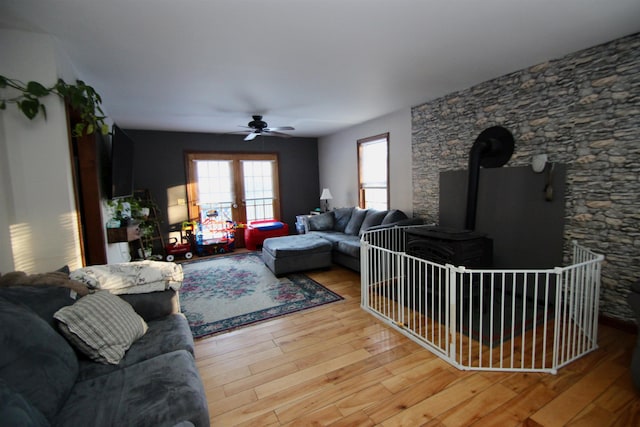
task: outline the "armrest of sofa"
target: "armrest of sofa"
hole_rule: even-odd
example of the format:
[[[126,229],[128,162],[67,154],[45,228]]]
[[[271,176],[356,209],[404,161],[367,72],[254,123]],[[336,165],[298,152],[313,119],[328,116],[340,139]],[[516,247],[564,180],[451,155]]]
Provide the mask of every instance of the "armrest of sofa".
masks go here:
[[[169,290],[135,294],[119,294],[118,296],[127,301],[142,318],[146,321],[152,320],[176,313],[180,313],[180,307],[178,294],[176,290],[169,289]]]

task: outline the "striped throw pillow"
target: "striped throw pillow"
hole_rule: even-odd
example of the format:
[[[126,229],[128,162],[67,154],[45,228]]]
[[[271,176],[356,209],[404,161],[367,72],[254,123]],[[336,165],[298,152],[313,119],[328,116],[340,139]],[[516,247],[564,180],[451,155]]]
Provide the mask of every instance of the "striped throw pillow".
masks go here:
[[[147,324],[134,310],[131,305],[119,297],[107,291],[99,291],[81,298],[75,304],[61,308],[53,316],[60,322],[58,326],[64,336],[77,348],[93,360],[105,364],[118,364],[130,346],[147,332]]]

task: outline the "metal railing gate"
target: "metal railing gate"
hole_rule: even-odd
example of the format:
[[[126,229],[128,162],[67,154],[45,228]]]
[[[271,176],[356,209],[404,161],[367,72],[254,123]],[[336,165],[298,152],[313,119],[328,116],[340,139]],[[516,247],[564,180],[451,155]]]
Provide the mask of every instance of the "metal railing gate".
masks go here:
[[[361,239],[361,307],[459,369],[542,372],[555,373],[560,368],[597,348],[598,316],[601,265],[604,257],[594,253],[574,242],[572,265],[540,270],[483,270],[439,264],[405,254],[405,226],[365,232]]]

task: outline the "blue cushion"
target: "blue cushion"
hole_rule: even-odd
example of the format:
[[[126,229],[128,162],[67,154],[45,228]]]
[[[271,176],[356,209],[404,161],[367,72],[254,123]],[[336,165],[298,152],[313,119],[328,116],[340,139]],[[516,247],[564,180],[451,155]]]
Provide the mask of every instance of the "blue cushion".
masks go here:
[[[368,210],[360,228],[359,233],[361,234],[369,228],[375,226],[380,225],[387,213],[387,211],[382,211],[372,209]]]
[[[334,215],[332,211],[318,215],[314,215],[308,218],[309,231],[319,231],[332,230],[334,225]]]
[[[51,425],[42,414],[18,393],[14,391],[0,378],[0,424],[4,426],[14,426],[45,427]]]
[[[367,210],[356,207],[354,208],[350,219],[345,228],[344,233],[351,235],[357,235],[366,216]]]
[[[406,214],[402,211],[397,209],[395,209],[388,211],[388,212],[384,218],[381,223],[383,225],[391,224],[404,220],[408,218]]]
[[[78,361],[73,349],[50,325],[27,307],[14,304],[0,298],[0,349],[0,379],[4,380],[10,388],[24,398],[51,422],[65,402],[76,380],[78,373]]]
[[[280,229],[284,227],[284,224],[281,222],[276,221],[272,222],[267,222],[254,225],[251,226],[261,231],[266,231],[271,230]]]
[[[335,219],[333,229],[335,231],[344,232],[345,229],[351,217],[352,213],[354,209],[353,207],[349,207],[345,208],[339,208],[332,211]]]

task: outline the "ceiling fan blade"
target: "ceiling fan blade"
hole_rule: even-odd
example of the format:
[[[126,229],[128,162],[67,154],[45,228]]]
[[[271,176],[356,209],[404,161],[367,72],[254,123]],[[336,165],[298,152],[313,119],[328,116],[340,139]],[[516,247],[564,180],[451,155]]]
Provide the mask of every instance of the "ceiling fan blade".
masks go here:
[[[252,132],[244,138],[244,141],[250,141],[256,138],[259,134],[260,133]]]
[[[264,130],[266,131],[263,131],[265,135],[271,136],[275,136],[279,137],[288,138],[292,137],[292,136],[288,134],[275,131],[268,130]]]
[[[275,131],[291,131],[296,129],[290,126],[285,126],[283,127],[270,127],[265,129],[272,132]]]

